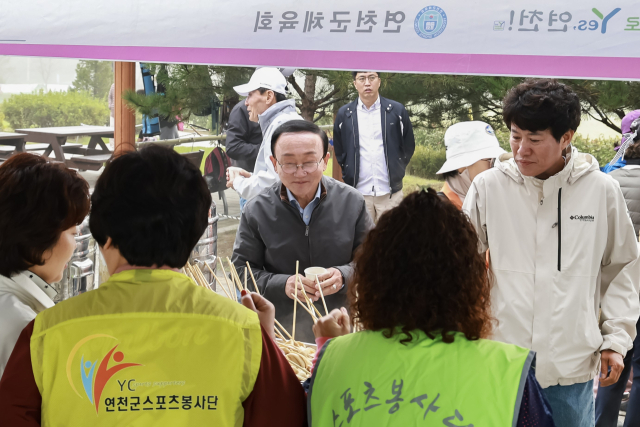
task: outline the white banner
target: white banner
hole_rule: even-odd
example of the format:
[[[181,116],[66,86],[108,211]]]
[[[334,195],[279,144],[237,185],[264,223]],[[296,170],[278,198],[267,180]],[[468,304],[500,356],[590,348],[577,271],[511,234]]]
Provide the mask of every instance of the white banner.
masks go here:
[[[620,79],[640,79],[640,1],[590,2],[572,0],[560,3],[549,0],[472,2],[459,0],[389,1],[372,0],[367,2],[327,0],[320,2],[281,0],[272,3],[258,0],[223,1],[183,0],[179,2],[163,0],[67,0],[60,2],[49,0],[0,0],[0,55],[68,57],[91,59],[257,66],[269,65],[287,67],[465,74],[526,75]]]

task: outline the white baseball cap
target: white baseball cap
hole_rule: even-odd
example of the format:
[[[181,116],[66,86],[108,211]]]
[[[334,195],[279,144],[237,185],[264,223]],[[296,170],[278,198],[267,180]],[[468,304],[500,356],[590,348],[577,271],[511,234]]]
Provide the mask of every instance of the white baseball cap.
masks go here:
[[[449,127],[445,133],[446,161],[437,174],[441,174],[469,166],[480,160],[490,158],[496,158],[507,152],[500,147],[499,142],[492,127],[487,123],[480,121],[469,121],[455,124]]]
[[[247,96],[252,91],[262,88],[268,89],[281,94],[286,95],[286,88],[287,84],[284,76],[278,68],[264,67],[255,70],[248,83],[234,87],[234,90],[241,96]]]

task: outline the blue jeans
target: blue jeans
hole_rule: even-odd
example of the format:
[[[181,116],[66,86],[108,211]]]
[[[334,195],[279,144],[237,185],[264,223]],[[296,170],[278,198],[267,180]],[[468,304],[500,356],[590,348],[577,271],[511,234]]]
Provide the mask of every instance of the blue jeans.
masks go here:
[[[241,214],[247,202],[247,200],[241,197],[240,197],[239,201],[240,209]]]
[[[594,427],[595,423],[594,414],[593,379],[585,383],[580,383],[567,386],[555,385],[542,390],[552,409],[554,421],[557,427]]]
[[[595,404],[596,418],[596,427],[616,427],[617,425],[621,400],[633,365],[633,383],[627,408],[624,427],[640,426],[640,319],[636,325],[637,335],[634,341],[634,348],[629,350],[624,360],[624,368],[617,382],[611,386],[599,388]]]

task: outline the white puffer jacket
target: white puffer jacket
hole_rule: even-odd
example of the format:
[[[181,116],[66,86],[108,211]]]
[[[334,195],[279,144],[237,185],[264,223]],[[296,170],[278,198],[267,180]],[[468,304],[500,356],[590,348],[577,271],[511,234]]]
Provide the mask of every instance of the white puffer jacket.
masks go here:
[[[51,307],[55,304],[48,295],[29,278],[29,271],[15,274],[10,278],[0,275],[0,378],[4,371],[5,367],[20,334],[26,325],[35,318],[37,314],[47,308]]]
[[[534,178],[522,176],[510,153],[500,157],[495,168],[478,175],[474,180],[463,205],[478,233],[481,253],[490,248],[491,267],[495,280],[492,296],[492,310],[499,323],[494,330],[494,339],[528,348],[537,352],[536,377],[543,387],[587,382],[598,374],[601,350],[611,349],[623,355],[632,347],[636,322],[640,313],[638,290],[640,282],[640,266],[637,241],[619,185],[614,179],[599,171],[597,161],[591,155],[580,153],[573,147],[570,160],[561,172],[535,186]]]

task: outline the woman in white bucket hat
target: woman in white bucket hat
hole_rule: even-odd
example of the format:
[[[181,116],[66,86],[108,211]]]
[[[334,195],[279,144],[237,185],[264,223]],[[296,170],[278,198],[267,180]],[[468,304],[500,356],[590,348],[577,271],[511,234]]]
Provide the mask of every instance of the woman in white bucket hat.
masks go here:
[[[493,128],[488,124],[481,121],[469,121],[455,124],[449,127],[445,133],[446,161],[437,174],[443,174],[445,183],[441,191],[455,206],[461,209],[466,195],[475,176],[486,170],[490,169],[494,159],[507,152],[500,147]]]

